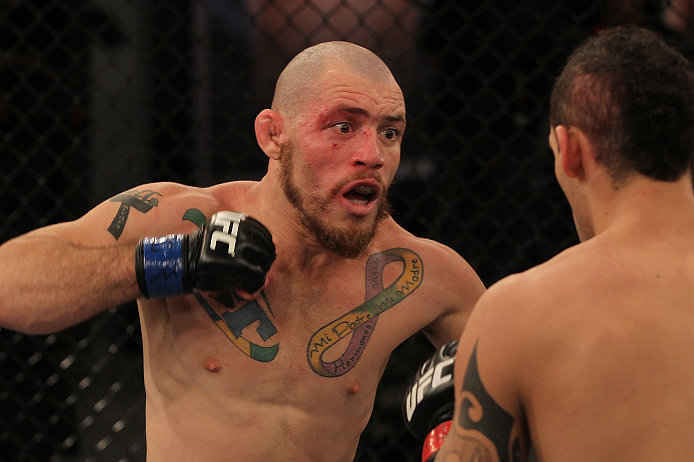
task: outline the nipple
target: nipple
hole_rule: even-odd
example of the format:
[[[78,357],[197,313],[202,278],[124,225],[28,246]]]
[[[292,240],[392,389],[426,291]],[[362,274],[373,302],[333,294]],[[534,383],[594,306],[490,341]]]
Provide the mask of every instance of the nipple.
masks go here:
[[[213,357],[208,357],[204,359],[203,363],[203,367],[210,372],[216,372],[220,371],[222,367],[220,361]]]
[[[358,379],[354,379],[348,387],[348,392],[350,395],[355,394],[360,390],[360,384]]]

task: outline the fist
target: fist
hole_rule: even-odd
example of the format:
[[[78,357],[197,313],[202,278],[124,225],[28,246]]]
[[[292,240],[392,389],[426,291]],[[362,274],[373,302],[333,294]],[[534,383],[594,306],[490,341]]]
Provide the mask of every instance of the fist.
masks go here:
[[[424,440],[428,433],[441,423],[452,419],[455,405],[454,380],[453,371],[458,342],[454,341],[443,346],[428,360],[422,366],[417,372],[407,392],[403,407],[403,414],[406,426],[411,433],[420,440]]]
[[[245,214],[233,212],[218,212],[203,227],[190,235],[177,234],[159,237],[149,237],[141,239],[136,249],[135,264],[138,285],[143,295],[149,298],[175,296],[191,292],[195,289],[213,291],[240,289],[251,294],[261,289],[265,282],[266,276],[276,256],[271,234],[261,223]]]
[[[213,215],[204,228],[190,236],[188,247],[189,274],[191,287],[201,290],[241,289],[249,293],[254,293],[264,285],[266,276],[276,256],[271,234],[260,222],[244,214],[225,211]]]

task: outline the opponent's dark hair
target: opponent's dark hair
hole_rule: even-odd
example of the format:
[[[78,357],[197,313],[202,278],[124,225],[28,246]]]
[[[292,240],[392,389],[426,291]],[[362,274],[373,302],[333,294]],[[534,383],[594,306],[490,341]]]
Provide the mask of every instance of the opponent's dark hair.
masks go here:
[[[636,172],[659,181],[674,181],[692,170],[694,147],[694,65],[675,49],[667,45],[661,37],[649,30],[633,27],[618,27],[606,30],[585,42],[572,53],[555,84],[550,100],[550,123],[553,128],[559,125],[578,127],[585,132],[595,147],[597,160],[604,164],[616,184]]]

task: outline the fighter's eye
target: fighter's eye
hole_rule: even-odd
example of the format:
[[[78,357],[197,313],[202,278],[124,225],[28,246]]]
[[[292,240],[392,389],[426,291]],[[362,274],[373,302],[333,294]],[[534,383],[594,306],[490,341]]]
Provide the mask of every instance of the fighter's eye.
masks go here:
[[[384,137],[389,140],[396,140],[399,135],[399,131],[395,129],[391,128],[384,130],[383,133]]]
[[[336,124],[336,128],[338,129],[340,133],[345,134],[346,134],[350,132],[350,128],[349,124],[345,123],[338,123],[340,124]]]

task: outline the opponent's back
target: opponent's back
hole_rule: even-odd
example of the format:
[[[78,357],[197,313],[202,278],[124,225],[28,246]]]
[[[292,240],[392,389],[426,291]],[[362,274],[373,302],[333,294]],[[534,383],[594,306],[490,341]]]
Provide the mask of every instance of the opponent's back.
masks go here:
[[[565,460],[686,460],[694,449],[694,442],[688,436],[694,428],[694,312],[694,239],[685,236],[638,242],[596,238],[558,258],[550,273],[537,276],[562,281],[542,299],[543,307],[535,312],[529,307],[529,331],[536,335],[525,369],[527,380],[522,386],[522,399],[531,439],[540,459],[544,461]]]
[[[470,450],[489,453],[489,460],[523,460],[531,443],[541,461],[607,461],[688,460],[694,452],[694,442],[689,436],[694,430],[694,260],[694,192],[692,186],[692,147],[694,143],[694,66],[653,32],[636,28],[614,28],[587,40],[572,53],[551,91],[549,143],[554,156],[556,178],[570,205],[580,243],[541,265],[495,284],[478,300],[457,349],[455,379],[458,384],[453,436],[447,438],[440,461],[464,460]]]

